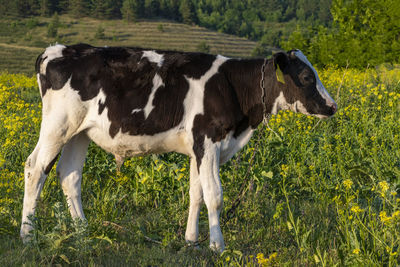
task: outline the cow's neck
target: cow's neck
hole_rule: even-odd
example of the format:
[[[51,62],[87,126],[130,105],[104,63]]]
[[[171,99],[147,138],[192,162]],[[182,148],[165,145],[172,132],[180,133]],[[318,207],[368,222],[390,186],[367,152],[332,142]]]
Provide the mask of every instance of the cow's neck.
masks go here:
[[[262,90],[260,83],[262,76],[262,67],[264,63],[264,59],[244,59],[242,60],[231,60],[228,64],[229,68],[226,69],[227,73],[227,77],[229,80],[231,85],[235,91],[243,114],[248,117],[249,123],[252,128],[256,128],[258,124],[262,123],[263,117]],[[267,60],[265,67],[264,77],[265,83],[265,99],[266,113],[269,114],[274,111],[273,109],[275,101],[278,98],[279,94],[276,87],[277,83],[273,66],[272,60]]]

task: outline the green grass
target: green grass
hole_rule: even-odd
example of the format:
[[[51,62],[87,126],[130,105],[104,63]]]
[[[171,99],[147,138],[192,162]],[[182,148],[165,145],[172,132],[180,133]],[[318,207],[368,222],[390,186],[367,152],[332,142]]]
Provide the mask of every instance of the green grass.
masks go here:
[[[197,51],[200,43],[206,43],[210,48],[210,53],[234,57],[250,57],[256,43],[247,39],[208,30],[198,26],[193,26],[167,21],[143,21],[131,23],[121,20],[107,20],[103,21],[90,18],[75,19],[64,15],[60,18],[61,25],[58,31],[58,36],[54,38],[47,37],[47,26],[51,19],[45,18],[22,19],[18,21],[12,20],[0,20],[0,58],[5,59],[0,61],[0,70],[7,70],[12,73],[20,73],[33,74],[36,56],[48,46],[57,42],[65,44],[72,44],[82,42],[97,46],[134,46],[157,49],[187,51]],[[95,34],[100,25],[104,30],[105,35],[104,39],[96,39]]]
[[[40,123],[40,99],[35,79],[20,75],[0,74],[0,264],[7,266],[67,265],[116,266],[136,265],[159,266],[265,265],[330,266],[395,266],[400,264],[400,198],[400,83],[400,68],[384,69],[360,71],[352,70],[325,70],[319,73],[323,82],[338,102],[340,109],[334,117],[325,121],[285,112],[271,118],[270,125],[275,133],[262,126],[258,129],[263,137],[250,172],[251,184],[246,187],[246,194],[233,219],[222,227],[227,249],[221,256],[208,250],[208,239],[197,249],[185,247],[184,236],[189,204],[188,159],[182,155],[170,154],[130,159],[123,166],[120,173],[116,172],[114,158],[92,144],[85,164],[83,178],[83,206],[88,222],[87,227],[71,220],[54,169],[49,175],[39,202],[33,241],[26,247],[19,239],[19,233],[23,193],[23,164],[37,142]],[[49,44],[86,42],[95,45],[120,45],[191,51],[210,46],[210,52],[231,56],[248,57],[256,45],[248,40],[195,27],[166,21],[144,21],[137,23],[127,23],[123,21],[101,21],[88,18],[78,19],[62,16],[57,38],[46,37],[48,18],[28,19],[17,21],[0,20],[0,69],[15,73],[33,74],[36,56]],[[254,137],[249,144],[228,163],[221,167],[221,178],[224,190],[225,213],[237,196],[246,173],[256,141]],[[203,208],[200,217],[200,239],[208,238],[207,210]],[[105,30],[105,39],[96,39],[95,34],[100,24]]]
[[[326,70],[320,72],[321,79],[338,102],[340,109],[333,118],[320,121],[315,118],[284,112],[272,117],[269,124],[273,132],[261,125],[258,130],[262,137],[250,173],[251,181],[246,188],[246,194],[235,215],[222,229],[227,249],[221,256],[209,250],[207,240],[197,249],[185,247],[184,236],[188,212],[189,164],[187,157],[174,153],[128,159],[118,174],[113,156],[91,144],[84,167],[82,191],[83,206],[88,222],[87,226],[71,220],[54,170],[49,174],[37,208],[36,229],[32,242],[25,247],[19,239],[19,232],[23,194],[23,164],[37,142],[40,120],[40,99],[34,77],[5,74],[0,75],[0,212],[0,263],[6,266],[30,266],[63,264],[101,266],[129,266],[133,265],[164,266],[256,265],[263,264],[310,266],[395,266],[400,264],[400,189],[400,83],[400,68],[362,71],[350,70]],[[248,145],[229,162],[221,167],[221,178],[224,190],[225,213],[237,196],[248,168],[256,141],[254,137]],[[203,207],[200,217],[200,239],[208,238],[207,210]]]

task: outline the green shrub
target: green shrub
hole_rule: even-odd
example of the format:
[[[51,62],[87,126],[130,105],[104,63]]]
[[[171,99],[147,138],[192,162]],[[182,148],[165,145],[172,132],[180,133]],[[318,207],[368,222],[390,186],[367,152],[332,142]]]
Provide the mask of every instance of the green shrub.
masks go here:
[[[205,53],[209,53],[210,51],[210,46],[204,41],[200,42],[196,47],[196,50],[199,52]]]
[[[105,34],[105,30],[101,25],[99,26],[98,27],[94,36],[95,39],[104,39],[106,38]]]

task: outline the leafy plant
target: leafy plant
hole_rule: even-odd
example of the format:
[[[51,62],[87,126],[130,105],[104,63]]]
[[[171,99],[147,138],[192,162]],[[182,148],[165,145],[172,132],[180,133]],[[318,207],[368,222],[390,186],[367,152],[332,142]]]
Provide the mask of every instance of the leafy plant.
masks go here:
[[[94,38],[97,39],[104,39],[106,38],[105,33],[105,29],[100,25],[99,25],[96,31]]]
[[[210,46],[204,41],[201,42],[197,45],[196,49],[198,52],[209,53],[210,51]]]
[[[56,37],[58,32],[58,28],[60,27],[60,22],[59,17],[57,13],[55,13],[52,18],[51,22],[48,24],[47,31],[47,36],[50,37]]]

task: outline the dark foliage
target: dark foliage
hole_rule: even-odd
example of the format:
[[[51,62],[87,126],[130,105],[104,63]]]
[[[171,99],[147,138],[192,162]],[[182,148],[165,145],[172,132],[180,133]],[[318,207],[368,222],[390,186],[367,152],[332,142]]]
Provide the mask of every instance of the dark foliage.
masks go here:
[[[134,21],[138,19],[164,18],[182,22],[188,24],[195,24],[220,31],[245,37],[259,41],[265,34],[264,40],[272,41],[268,45],[277,45],[281,33],[275,29],[271,29],[268,23],[282,23],[292,21],[309,25],[329,25],[331,20],[330,10],[331,0],[302,0],[298,1],[292,0],[228,0],[149,0],[23,0],[9,1],[0,0],[0,16],[23,17],[40,15],[45,16],[51,16],[54,12],[63,13],[69,13],[76,17],[88,16],[108,19],[123,18],[129,21]]]

